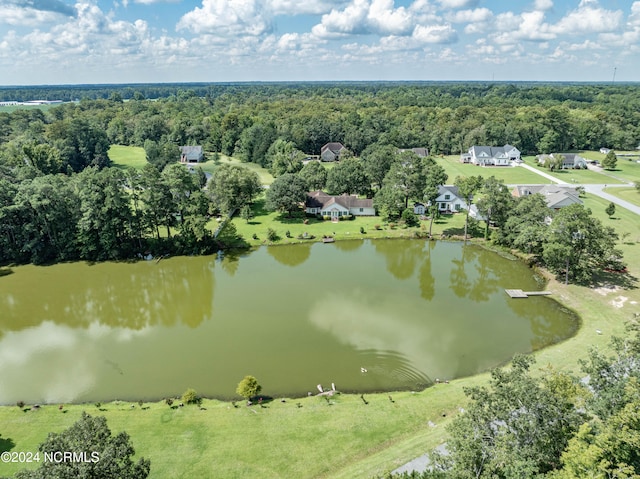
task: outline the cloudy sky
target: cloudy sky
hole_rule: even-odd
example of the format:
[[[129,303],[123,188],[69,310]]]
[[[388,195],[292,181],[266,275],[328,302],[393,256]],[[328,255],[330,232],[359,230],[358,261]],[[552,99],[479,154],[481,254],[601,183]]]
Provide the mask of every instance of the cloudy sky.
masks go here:
[[[616,81],[640,81],[640,0],[177,0],[76,0],[0,0],[0,85],[83,83],[170,82],[179,81],[368,80],[480,80],[611,81],[615,75]]]

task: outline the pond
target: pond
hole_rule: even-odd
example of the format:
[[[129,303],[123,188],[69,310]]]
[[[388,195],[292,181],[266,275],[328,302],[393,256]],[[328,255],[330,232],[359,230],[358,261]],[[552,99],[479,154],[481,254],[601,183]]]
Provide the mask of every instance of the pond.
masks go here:
[[[155,399],[178,395],[190,386],[206,397],[234,398],[236,385],[247,373],[256,376],[269,396],[298,396],[318,392],[317,385],[358,392],[424,388],[437,378],[444,380],[471,375],[505,362],[516,352],[530,352],[571,336],[578,329],[579,318],[548,297],[509,299],[504,288],[535,290],[542,288],[526,265],[470,244],[408,240],[356,240],[329,244],[320,243],[263,247],[240,256],[181,257],[131,263],[71,264],[15,267],[11,275],[0,277],[0,403],[93,401]]]

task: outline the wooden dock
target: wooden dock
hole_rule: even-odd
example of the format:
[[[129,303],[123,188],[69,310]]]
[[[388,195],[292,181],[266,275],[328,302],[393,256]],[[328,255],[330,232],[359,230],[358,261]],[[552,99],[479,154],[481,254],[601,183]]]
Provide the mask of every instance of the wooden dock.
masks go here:
[[[530,296],[551,295],[551,291],[530,291],[526,292],[519,289],[505,289],[505,292],[512,298],[527,298]]]

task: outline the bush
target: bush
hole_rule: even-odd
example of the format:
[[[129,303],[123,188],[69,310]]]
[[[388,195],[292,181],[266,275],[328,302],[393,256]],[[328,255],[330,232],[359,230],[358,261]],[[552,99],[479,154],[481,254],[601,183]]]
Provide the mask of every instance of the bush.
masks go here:
[[[279,238],[276,231],[274,229],[270,228],[268,228],[267,233],[267,237],[268,241],[273,242],[277,241]]]
[[[24,408],[25,404],[23,401],[18,401],[17,403],[17,407],[22,408],[20,409]]]
[[[198,404],[201,402],[201,398],[200,398],[195,390],[191,388],[188,388],[183,394],[181,399],[184,404]]]
[[[363,226],[360,227],[360,232],[361,234],[365,234],[366,232]]]
[[[237,385],[236,393],[246,399],[249,399],[259,394],[262,388],[255,377],[248,375],[243,378],[243,380]]]
[[[174,401],[173,400],[172,398],[166,398],[165,401],[166,404],[171,407],[172,406]]]
[[[375,223],[374,228],[379,231],[379,230],[383,229],[382,228],[380,224],[376,224]]]
[[[413,227],[419,225],[419,220],[418,218],[413,211],[409,208],[408,208],[403,211],[403,212],[401,216],[403,221],[405,222],[406,226],[411,227]]]

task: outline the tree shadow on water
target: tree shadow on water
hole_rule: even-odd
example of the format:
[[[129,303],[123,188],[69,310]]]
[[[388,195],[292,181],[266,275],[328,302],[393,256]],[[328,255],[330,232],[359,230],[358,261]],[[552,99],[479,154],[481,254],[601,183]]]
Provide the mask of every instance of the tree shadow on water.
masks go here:
[[[7,452],[11,451],[15,446],[16,445],[14,441],[10,438],[4,438],[0,436],[0,453]]]

